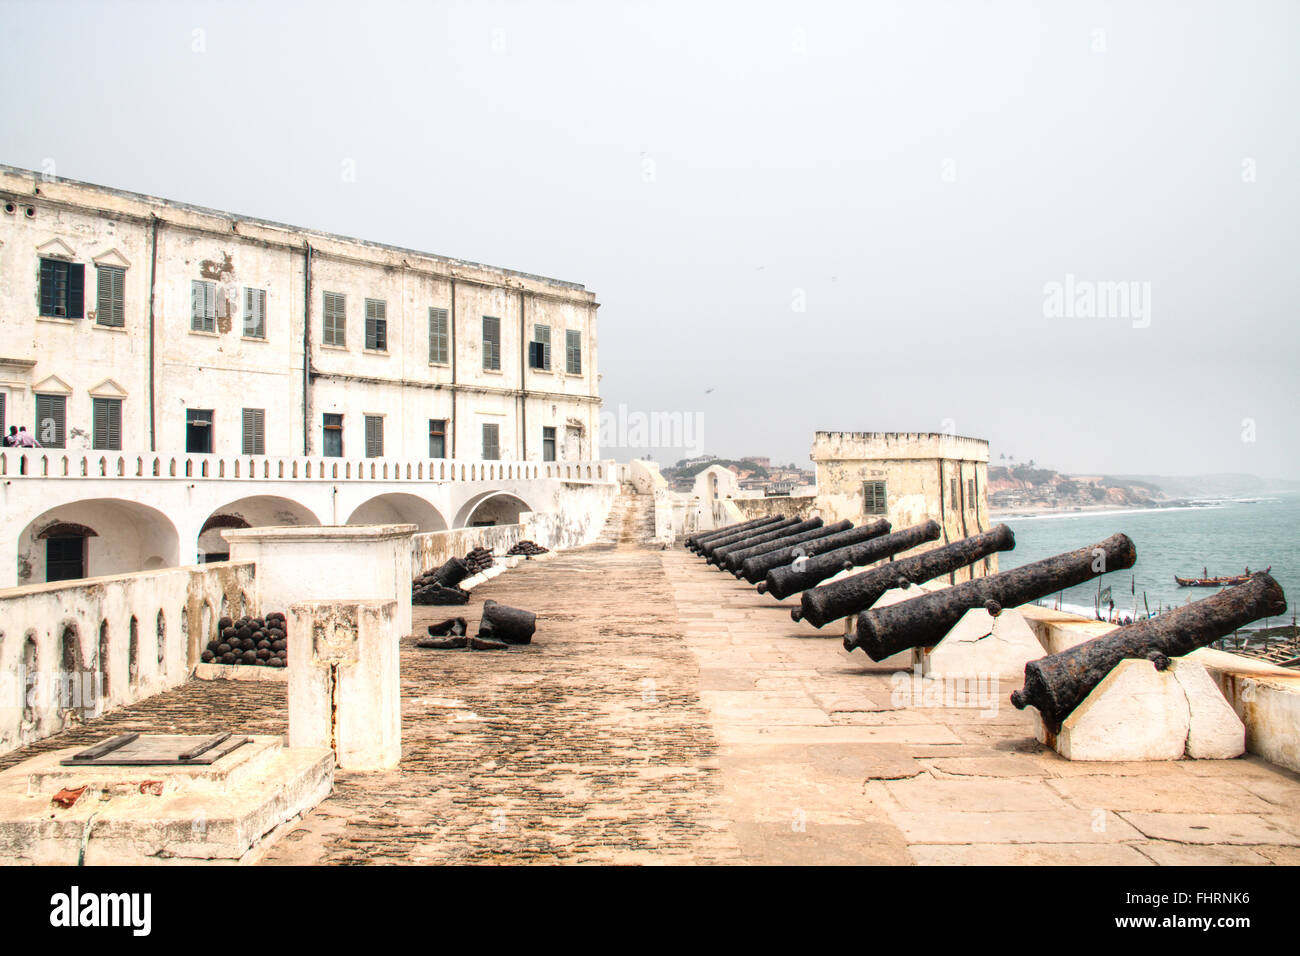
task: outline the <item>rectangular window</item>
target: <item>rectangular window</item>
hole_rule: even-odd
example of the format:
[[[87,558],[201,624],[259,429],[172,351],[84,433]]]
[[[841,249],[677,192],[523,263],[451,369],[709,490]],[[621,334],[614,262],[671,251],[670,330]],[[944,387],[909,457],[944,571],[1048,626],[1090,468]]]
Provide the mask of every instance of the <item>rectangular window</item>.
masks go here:
[[[365,349],[375,351],[387,351],[386,322],[386,301],[366,298],[365,303]]]
[[[40,262],[40,315],[64,318],[84,318],[84,265],[60,260],[42,258]]]
[[[529,345],[529,368],[551,371],[551,328],[547,325],[534,325],[534,332],[533,339]]]
[[[450,342],[448,310],[439,308],[429,308],[429,364],[445,365],[449,363]]]
[[[121,399],[101,398],[92,398],[92,447],[97,450],[121,450],[121,415],[122,403]]]
[[[346,307],[345,295],[336,293],[323,292],[322,321],[322,344],[332,346],[345,347]]]
[[[120,328],[124,326],[124,287],[125,269],[100,265],[97,269],[97,290],[96,323],[101,326]]]
[[[216,284],[210,281],[192,280],[192,287],[191,330],[205,332],[216,332]]]
[[[242,455],[265,455],[264,432],[264,409],[258,409],[244,408],[242,412]]]
[[[967,506],[971,508],[976,508],[976,484],[975,479],[967,479],[967,490],[968,494],[967,501]]]
[[[36,394],[36,411],[35,438],[43,448],[64,448],[66,431],[66,396]]]
[[[323,413],[323,456],[328,457],[343,457],[343,418],[341,414]]]
[[[873,515],[882,515],[887,513],[886,486],[885,481],[865,481],[864,486],[864,514]]]
[[[482,427],[482,443],[483,447],[482,460],[499,460],[500,456],[499,445],[499,425],[494,423],[490,424],[485,423]]]
[[[582,338],[580,330],[566,330],[566,370],[567,374],[582,375]]]
[[[384,453],[383,434],[383,416],[373,415],[365,415],[365,453],[367,458],[382,457]]]
[[[214,448],[213,427],[213,411],[202,409],[186,409],[186,453],[211,454]]]
[[[957,507],[959,492],[959,479],[955,477],[950,479],[950,497],[953,508]]]
[[[265,321],[266,299],[266,291],[261,289],[245,288],[243,331],[244,336],[250,338],[264,339],[266,335]]]
[[[556,461],[556,427],[543,427],[543,460],[549,462]]]
[[[446,420],[429,420],[429,458],[438,459],[446,458]]]
[[[0,393],[0,435],[5,435],[6,413],[6,397],[5,393]]]
[[[484,316],[482,321],[483,355],[483,370],[501,370],[501,342],[500,319],[496,317]]]

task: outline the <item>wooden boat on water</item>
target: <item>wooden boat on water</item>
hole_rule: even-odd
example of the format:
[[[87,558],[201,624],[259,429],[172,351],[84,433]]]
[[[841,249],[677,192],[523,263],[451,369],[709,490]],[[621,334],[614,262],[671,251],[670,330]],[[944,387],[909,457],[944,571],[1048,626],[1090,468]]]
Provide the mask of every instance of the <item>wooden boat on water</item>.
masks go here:
[[[1252,573],[1247,566],[1244,574],[1239,575],[1210,577],[1207,573],[1207,569],[1203,569],[1203,576],[1199,578],[1185,578],[1175,575],[1175,581],[1179,587],[1227,587],[1242,584],[1248,581]],[[1266,573],[1271,571],[1271,566],[1265,569]]]

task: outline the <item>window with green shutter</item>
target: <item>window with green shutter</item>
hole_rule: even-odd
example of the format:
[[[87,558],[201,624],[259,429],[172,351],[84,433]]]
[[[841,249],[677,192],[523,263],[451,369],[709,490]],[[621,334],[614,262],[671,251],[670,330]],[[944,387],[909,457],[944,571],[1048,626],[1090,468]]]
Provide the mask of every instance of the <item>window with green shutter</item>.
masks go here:
[[[450,342],[448,310],[439,308],[429,308],[429,364],[445,365],[449,363]]]
[[[98,450],[121,450],[121,417],[122,403],[121,399],[103,398],[92,398],[92,448]]]
[[[371,415],[365,415],[365,438],[366,458],[382,457],[384,453],[383,434],[383,416]]]
[[[499,460],[500,456],[499,441],[499,425],[494,423],[482,425],[483,447],[482,456],[483,460]]]
[[[335,413],[323,413],[323,456],[328,457],[343,457],[343,415]]]
[[[125,269],[111,266],[98,266],[97,271],[97,289],[96,324],[107,327],[124,327],[124,287]]]
[[[552,462],[556,460],[556,427],[543,427],[543,461]]]
[[[365,349],[375,351],[387,351],[386,322],[386,301],[366,298],[365,303]]]
[[[55,259],[42,259],[40,261],[39,315],[43,316],[65,318],[84,318],[84,265]]]
[[[266,335],[265,315],[266,311],[266,291],[261,289],[245,288],[245,294],[243,328],[243,336],[250,338],[264,339]]]
[[[345,347],[346,315],[346,298],[343,294],[323,292],[322,321],[322,344],[332,346]]]
[[[533,339],[529,346],[529,368],[547,371],[551,371],[551,329],[549,325],[539,325],[534,325]]]
[[[64,448],[66,432],[66,396],[60,395],[36,394],[36,419],[34,431],[36,440],[45,448]]]
[[[885,481],[865,481],[864,486],[864,514],[873,515],[882,515],[887,513],[886,485]]]
[[[265,455],[264,432],[264,409],[243,408],[242,413],[242,455]]]
[[[500,321],[499,317],[483,316],[482,334],[483,342],[483,370],[501,370],[501,340]]]
[[[215,332],[217,308],[216,301],[216,283],[202,280],[192,280],[191,331],[210,332]]]
[[[580,330],[566,330],[566,370],[567,374],[582,375],[582,338]]]

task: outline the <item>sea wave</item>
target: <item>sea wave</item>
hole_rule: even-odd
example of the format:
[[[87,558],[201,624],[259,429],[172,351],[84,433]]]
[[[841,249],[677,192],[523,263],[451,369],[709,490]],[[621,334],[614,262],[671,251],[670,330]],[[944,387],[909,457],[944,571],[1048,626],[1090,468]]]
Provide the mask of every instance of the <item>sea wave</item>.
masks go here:
[[[1127,515],[1147,513],[1176,512],[1194,510],[1198,511],[1219,510],[1228,506],[1225,504],[1162,507],[1150,508],[1127,508],[1123,509],[1058,512],[1043,514],[1002,514],[992,516],[1002,522],[1078,518],[1084,518]]]

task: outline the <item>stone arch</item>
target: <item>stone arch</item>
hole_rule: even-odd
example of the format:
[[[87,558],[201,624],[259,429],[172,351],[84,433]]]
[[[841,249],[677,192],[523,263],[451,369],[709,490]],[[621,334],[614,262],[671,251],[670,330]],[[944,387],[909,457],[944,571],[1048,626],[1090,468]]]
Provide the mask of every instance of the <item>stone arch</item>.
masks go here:
[[[419,532],[448,530],[448,523],[439,510],[423,498],[409,493],[387,493],[372,497],[355,509],[345,524],[352,525],[381,524],[415,524]]]
[[[518,523],[520,513],[536,510],[519,496],[498,489],[481,493],[472,497],[465,502],[457,513],[455,524],[456,528],[470,527],[477,521],[490,521],[497,525]]]
[[[289,498],[271,495],[256,495],[238,499],[223,505],[211,512],[202,526],[196,541],[196,549],[203,561],[224,560],[229,553],[229,545],[220,533],[221,529],[278,526],[320,526],[322,522],[310,508]]]
[[[61,711],[69,711],[77,706],[85,672],[85,660],[77,627],[74,621],[66,621],[60,626],[59,651],[59,685],[56,690],[57,700],[57,708]]]
[[[48,540],[60,537],[82,537],[85,543],[84,576],[101,576],[136,572],[151,567],[175,566],[179,564],[179,535],[170,517],[154,507],[123,499],[95,498],[65,503],[41,512],[25,525],[18,538],[18,586],[43,583],[47,580]]]

